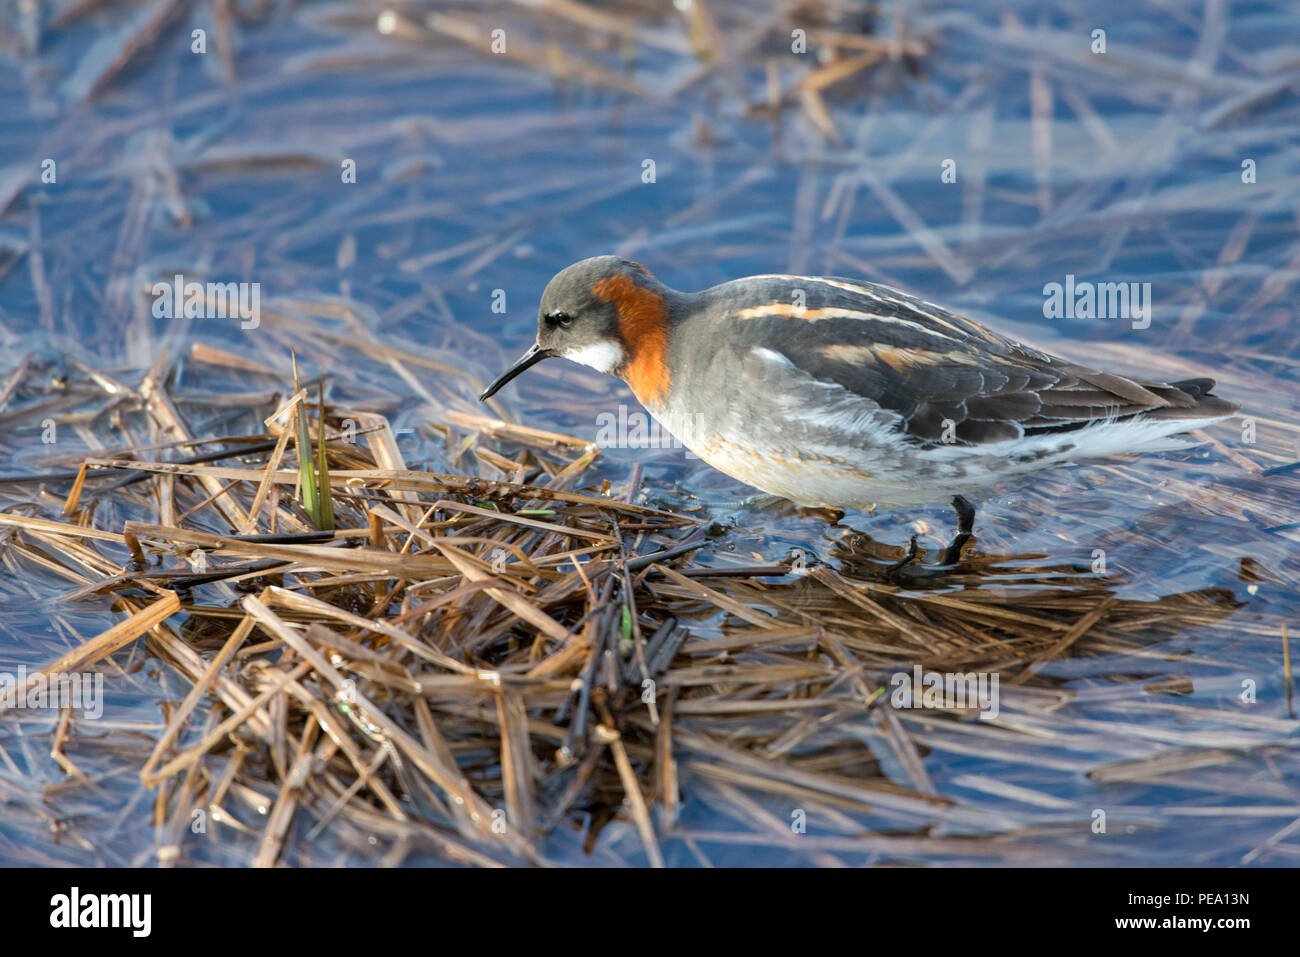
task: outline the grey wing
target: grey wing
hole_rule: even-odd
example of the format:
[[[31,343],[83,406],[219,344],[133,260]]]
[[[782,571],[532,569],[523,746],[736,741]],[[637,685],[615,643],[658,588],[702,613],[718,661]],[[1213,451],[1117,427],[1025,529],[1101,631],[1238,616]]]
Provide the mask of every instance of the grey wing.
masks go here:
[[[935,306],[896,293],[891,314],[877,319],[827,316],[816,321],[778,320],[786,323],[779,338],[782,354],[816,381],[833,384],[895,415],[904,435],[924,446],[953,441],[977,445],[1055,431],[1070,431],[1096,421],[1167,410],[1186,410],[1187,418],[1213,412],[1195,387],[1186,393],[1176,385],[1129,378],[1092,369],[1027,347]],[[867,304],[878,311],[878,301]]]

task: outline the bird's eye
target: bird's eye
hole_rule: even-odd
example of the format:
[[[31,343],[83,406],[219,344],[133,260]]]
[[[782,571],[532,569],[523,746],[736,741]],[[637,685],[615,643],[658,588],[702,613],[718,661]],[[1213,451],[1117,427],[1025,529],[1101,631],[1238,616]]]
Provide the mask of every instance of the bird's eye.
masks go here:
[[[546,316],[549,323],[553,326],[561,328],[567,328],[571,326],[574,318],[569,314],[561,312],[554,312]]]

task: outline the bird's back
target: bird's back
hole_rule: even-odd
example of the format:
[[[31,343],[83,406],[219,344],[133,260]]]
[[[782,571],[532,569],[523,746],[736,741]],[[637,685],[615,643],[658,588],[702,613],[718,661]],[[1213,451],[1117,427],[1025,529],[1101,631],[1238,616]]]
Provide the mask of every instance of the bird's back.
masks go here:
[[[888,486],[918,486],[871,500],[896,505],[940,499],[964,487],[976,488],[997,478],[1078,458],[1180,447],[1188,443],[1170,437],[1228,417],[1237,406],[1210,394],[1214,382],[1204,378],[1168,384],[1105,373],[1019,344],[963,317],[889,287],[834,277],[760,276],[723,284],[690,297],[672,338],[674,381],[672,408],[663,410],[671,425],[711,436],[731,467],[717,466],[769,492],[773,489],[737,473],[743,462],[762,458],[764,474],[780,462],[857,470]],[[929,485],[952,489],[928,495]]]

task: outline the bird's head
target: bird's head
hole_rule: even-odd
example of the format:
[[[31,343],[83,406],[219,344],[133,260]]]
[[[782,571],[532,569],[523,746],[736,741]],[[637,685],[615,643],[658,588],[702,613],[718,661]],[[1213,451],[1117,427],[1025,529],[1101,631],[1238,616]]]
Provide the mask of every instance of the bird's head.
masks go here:
[[[536,343],[481,394],[480,401],[484,401],[517,376],[545,358],[565,357],[606,373],[625,376],[632,361],[651,347],[661,351],[666,338],[667,310],[663,287],[642,265],[611,255],[585,259],[562,270],[548,283],[540,303]]]

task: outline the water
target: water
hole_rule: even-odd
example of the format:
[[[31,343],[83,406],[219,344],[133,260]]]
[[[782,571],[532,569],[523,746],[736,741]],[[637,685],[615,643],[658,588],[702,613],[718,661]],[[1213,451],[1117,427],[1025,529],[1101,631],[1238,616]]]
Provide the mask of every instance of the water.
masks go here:
[[[366,356],[343,356],[353,373],[339,397],[373,402],[392,419],[412,467],[447,469],[447,452],[419,428],[448,408],[475,409],[474,393],[533,341],[539,292],[558,268],[609,251],[640,261],[673,287],[694,290],[746,274],[777,271],[858,277],[899,286],[1077,361],[1152,378],[1212,375],[1244,414],[1212,432],[1221,445],[1010,482],[979,502],[979,548],[992,555],[1032,555],[1041,567],[1092,564],[1099,549],[1124,576],[1115,593],[1133,602],[1216,588],[1228,596],[1223,622],[1164,635],[1147,658],[1070,657],[1046,669],[1079,696],[1054,714],[1054,733],[1073,733],[1098,766],[1196,744],[1187,734],[1220,729],[1237,758],[1168,777],[1100,785],[1050,761],[981,753],[945,730],[929,738],[926,766],[938,793],[990,807],[1026,808],[1010,785],[1049,796],[1024,844],[1031,863],[1290,864],[1299,846],[1255,850],[1300,814],[1292,722],[1282,679],[1280,622],[1296,612],[1296,475],[1259,472],[1295,460],[1300,329],[1292,316],[1298,245],[1295,48],[1300,12],[1288,4],[1139,4],[1106,1],[1074,14],[1067,4],[910,5],[911,36],[929,47],[909,65],[885,64],[825,94],[838,141],[827,138],[795,96],[776,118],[763,112],[767,61],[787,88],[802,68],[779,21],[759,40],[767,4],[711,4],[724,44],[694,52],[680,12],[643,17],[630,5],[605,7],[663,43],[638,42],[630,64],[617,37],[556,21],[543,28],[509,5],[421,6],[465,22],[506,24],[510,55],[483,54],[439,33],[378,34],[378,6],[316,4],[234,24],[235,81],[223,69],[211,7],[183,14],[95,94],[88,92],[149,8],[119,3],[64,27],[45,26],[37,53],[24,53],[14,19],[0,55],[0,327],[5,377],[29,353],[56,375],[72,359],[132,383],[161,352],[181,357],[178,391],[253,394],[284,383],[251,381],[187,358],[195,342],[278,363],[293,335],[219,319],[156,319],[144,288],[174,274],[260,284],[263,302],[350,303],[367,335],[468,371],[413,383]],[[124,767],[150,751],[163,704],[187,689],[137,643],[113,658],[105,725],[81,732],[85,773],[122,772],[104,793],[77,792],[47,754],[49,730],[0,730],[8,781],[39,805],[39,786],[70,796],[51,814],[74,821],[78,840],[35,839],[29,822],[1,826],[0,861],[145,862],[153,856],[147,797]],[[799,547],[833,563],[851,528],[893,548],[917,532],[933,559],[952,519],[943,508],[848,515],[844,526],[740,505],[753,491],[673,449],[607,449],[591,477],[624,483],[641,462],[649,501],[701,506],[736,525],[726,547],[772,561]],[[118,620],[101,601],[58,602],[72,585],[27,566],[0,588],[0,667],[37,666]],[[552,361],[504,390],[502,406],[528,425],[594,438],[598,412],[638,406],[621,383]],[[1150,283],[1151,320],[1045,318],[1045,285],[1077,281]],[[46,470],[49,456],[125,440],[65,426],[53,451],[27,416],[2,438],[7,472]],[[682,831],[732,831],[734,810],[701,778],[683,809]],[[258,428],[235,403],[183,407],[197,432]],[[557,81],[532,55],[546,39],[609,79]],[[709,845],[712,862],[807,863],[800,851]],[[634,828],[616,820],[596,838],[593,861],[636,856]],[[1102,693],[1163,674],[1192,675],[1197,685],[1182,696]],[[846,861],[966,859],[938,847],[842,852]],[[1088,827],[1098,806],[1134,823],[1106,847]],[[562,829],[547,848],[560,859],[589,860]],[[193,852],[217,862],[244,860],[242,843]],[[670,863],[697,862],[685,843],[665,840]],[[1089,50],[1098,23],[1107,29],[1107,53]],[[193,29],[207,30],[208,53],[191,53]],[[862,740],[863,757],[884,761],[879,740]],[[40,181],[45,159],[54,160],[56,182]],[[722,633],[718,621],[699,623],[701,637]],[[101,528],[126,518],[105,505]],[[1125,724],[1122,746],[1103,733]],[[369,862],[365,847],[337,853]]]

